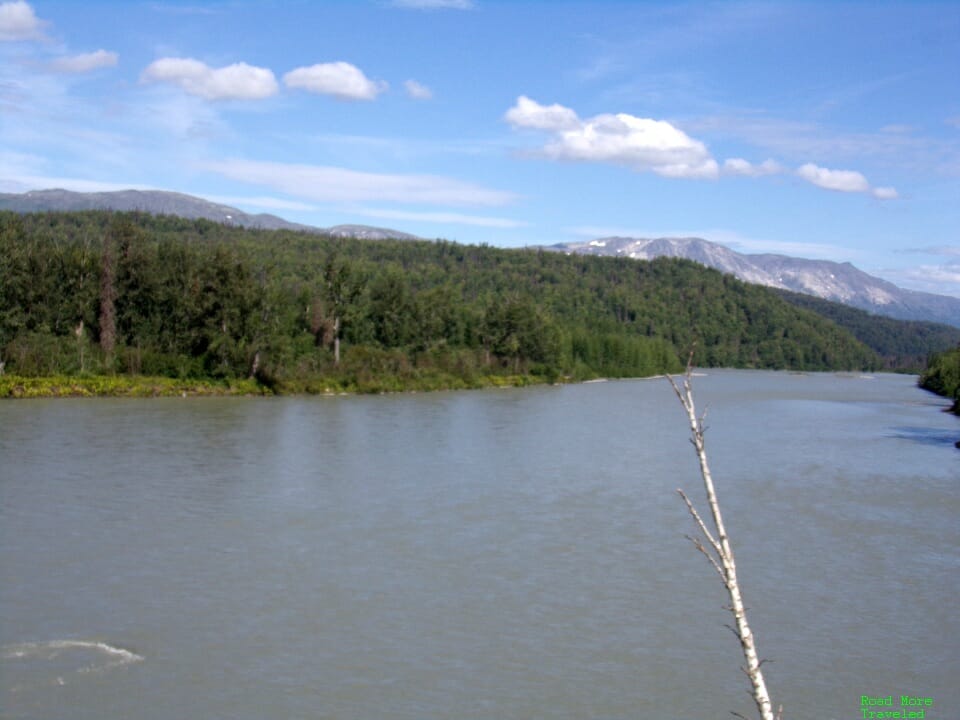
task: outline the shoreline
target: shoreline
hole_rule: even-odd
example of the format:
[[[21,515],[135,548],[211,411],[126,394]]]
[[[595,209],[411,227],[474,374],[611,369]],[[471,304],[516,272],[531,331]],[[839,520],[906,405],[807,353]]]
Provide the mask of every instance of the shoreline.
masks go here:
[[[327,397],[449,391],[607,383],[622,380],[656,380],[665,378],[671,374],[658,373],[650,376],[606,377],[575,379],[570,376],[548,377],[537,375],[478,375],[468,378],[451,375],[431,375],[414,378],[387,375],[377,378],[351,379],[324,377],[282,382],[269,386],[252,379],[177,379],[159,376],[99,375],[77,376],[66,375],[30,377],[6,374],[0,376],[0,400],[76,398],[271,397],[294,397],[298,396]],[[694,370],[693,377],[706,377],[710,371],[724,368]],[[946,412],[957,413],[960,407],[958,402],[953,408],[944,408]],[[823,371],[830,374],[844,376],[843,372]]]
[[[573,381],[565,377],[551,382],[546,378],[530,375],[497,375],[477,376],[468,380],[452,376],[402,379],[393,376],[357,381],[346,381],[321,377],[299,382],[283,383],[270,387],[251,379],[177,379],[154,376],[53,376],[31,377],[12,375],[0,375],[0,400],[67,398],[258,397],[306,396],[332,397],[336,396],[522,387],[538,385],[565,384]]]

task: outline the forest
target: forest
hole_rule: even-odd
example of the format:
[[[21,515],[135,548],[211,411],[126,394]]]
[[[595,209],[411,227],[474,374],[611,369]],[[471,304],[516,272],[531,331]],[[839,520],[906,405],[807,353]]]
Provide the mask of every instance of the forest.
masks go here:
[[[520,250],[433,241],[343,239],[302,232],[257,230],[169,216],[90,211],[65,213],[0,214],[0,370],[22,378],[58,376],[95,377],[141,376],[251,382],[268,392],[376,392],[641,376],[678,371],[691,348],[699,366],[804,370],[910,369],[920,350],[906,323],[857,321],[871,329],[856,334],[815,310],[796,306],[775,293],[685,260],[571,256],[534,249]]]
[[[920,378],[920,386],[933,392],[953,400],[952,412],[960,415],[960,346],[951,350],[933,354],[930,359],[928,366]]]
[[[846,328],[858,339],[873,349],[882,357],[885,369],[920,373],[926,366],[930,355],[960,345],[960,328],[940,323],[920,321],[905,321],[871,314],[863,310],[812,296],[779,289],[778,294],[793,305],[812,310]]]

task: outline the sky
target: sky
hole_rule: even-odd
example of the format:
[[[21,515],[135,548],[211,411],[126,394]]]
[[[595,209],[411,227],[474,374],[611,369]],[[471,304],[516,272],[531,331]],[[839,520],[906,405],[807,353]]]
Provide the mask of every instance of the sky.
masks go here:
[[[701,237],[745,253],[769,252],[846,262],[909,289],[960,295],[960,2],[686,2],[443,0],[4,1],[0,0],[0,191],[157,189],[181,192],[311,225],[366,224],[465,243],[512,247],[583,241],[606,236]]]

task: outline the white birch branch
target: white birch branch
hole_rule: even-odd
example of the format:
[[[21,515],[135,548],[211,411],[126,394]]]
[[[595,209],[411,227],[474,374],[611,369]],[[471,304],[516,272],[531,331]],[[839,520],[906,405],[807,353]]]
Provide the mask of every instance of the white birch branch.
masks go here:
[[[697,416],[692,389],[692,353],[687,368],[682,389],[678,386],[673,377],[668,375],[668,379],[687,414],[691,432],[691,441],[697,453],[706,494],[716,532],[716,540],[684,493],[679,491],[694,519],[719,557],[721,568],[701,544],[697,547],[708,557],[723,579],[731,602],[730,609],[734,616],[736,624],[735,634],[739,639],[746,662],[744,670],[751,683],[752,695],[762,720],[774,720],[772,705],[761,668],[761,663],[756,650],[754,636],[749,626],[737,576],[735,560],[721,513],[705,450],[703,418]],[[782,713],[782,705],[777,715],[778,720]]]

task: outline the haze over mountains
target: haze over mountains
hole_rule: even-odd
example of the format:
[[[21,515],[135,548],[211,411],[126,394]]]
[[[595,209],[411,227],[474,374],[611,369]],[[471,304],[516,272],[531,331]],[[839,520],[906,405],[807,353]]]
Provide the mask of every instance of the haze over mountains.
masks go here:
[[[556,252],[650,259],[663,256],[685,258],[733,275],[746,282],[793,291],[841,303],[874,313],[899,319],[934,321],[960,327],[960,298],[907,290],[861,271],[849,263],[805,259],[773,254],[742,254],[700,238],[662,238],[652,239],[608,237],[584,242],[562,243],[544,248]],[[250,228],[291,230],[370,239],[420,239],[414,235],[390,229],[360,225],[341,225],[323,228],[293,223],[271,214],[249,214],[230,206],[175,192],[130,190],[116,192],[82,193],[54,189],[32,191],[21,194],[0,194],[0,209],[18,212],[69,211],[100,209],[166,214],[189,218],[198,218]]]

